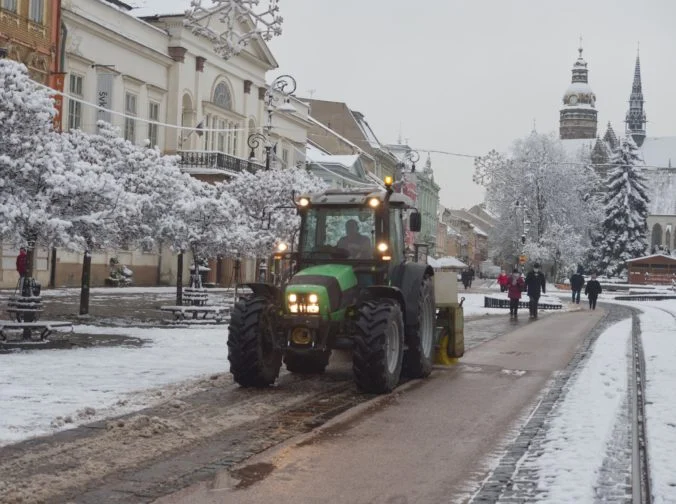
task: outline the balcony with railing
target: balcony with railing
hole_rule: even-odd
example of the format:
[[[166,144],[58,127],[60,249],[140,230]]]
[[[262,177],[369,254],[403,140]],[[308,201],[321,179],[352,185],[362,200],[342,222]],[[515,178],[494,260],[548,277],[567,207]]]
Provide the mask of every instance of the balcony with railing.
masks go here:
[[[266,168],[262,164],[218,151],[195,151],[181,150],[176,153],[180,158],[180,164],[184,171],[192,173],[204,173],[230,175],[236,174],[245,171],[253,172]]]

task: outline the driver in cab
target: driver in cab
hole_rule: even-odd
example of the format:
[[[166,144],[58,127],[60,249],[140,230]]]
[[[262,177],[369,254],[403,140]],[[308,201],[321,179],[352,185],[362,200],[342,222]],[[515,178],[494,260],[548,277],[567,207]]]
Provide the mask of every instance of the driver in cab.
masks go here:
[[[371,241],[367,236],[360,234],[357,220],[351,219],[345,223],[346,235],[339,239],[336,247],[344,249],[349,252],[349,258],[354,259],[371,259],[373,253]]]

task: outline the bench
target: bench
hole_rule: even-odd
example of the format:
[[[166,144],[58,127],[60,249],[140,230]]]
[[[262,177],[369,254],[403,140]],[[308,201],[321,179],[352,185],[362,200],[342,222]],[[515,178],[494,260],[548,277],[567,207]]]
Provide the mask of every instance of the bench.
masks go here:
[[[31,331],[35,330],[40,332],[40,340],[43,341],[47,339],[57,328],[70,328],[71,333],[73,329],[73,325],[71,322],[63,321],[52,321],[30,322],[17,322],[4,320],[0,320],[0,340],[7,341],[7,336],[5,333],[6,330],[14,330]]]
[[[182,298],[185,303],[194,306],[203,306],[207,304],[208,300],[208,293],[206,289],[192,288],[185,287],[183,290]]]
[[[190,320],[199,321],[203,323],[213,322],[214,323],[221,323],[229,321],[230,308],[223,306],[161,306],[159,311],[172,313],[176,322]],[[187,316],[192,317],[188,320]]]

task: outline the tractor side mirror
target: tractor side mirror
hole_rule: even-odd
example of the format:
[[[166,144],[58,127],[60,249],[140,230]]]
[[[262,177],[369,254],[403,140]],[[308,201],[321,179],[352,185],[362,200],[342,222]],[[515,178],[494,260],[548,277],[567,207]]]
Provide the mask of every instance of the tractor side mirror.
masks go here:
[[[422,222],[421,215],[417,210],[410,215],[409,220],[409,228],[411,232],[420,232],[422,227]]]

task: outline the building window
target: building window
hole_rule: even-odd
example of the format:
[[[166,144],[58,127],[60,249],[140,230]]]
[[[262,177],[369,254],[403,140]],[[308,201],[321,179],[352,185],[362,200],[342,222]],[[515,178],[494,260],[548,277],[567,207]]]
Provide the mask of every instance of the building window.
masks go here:
[[[158,124],[148,123],[148,139],[150,143],[150,147],[154,147],[158,145]],[[149,102],[148,119],[151,121],[159,122],[159,112],[160,106],[158,102]]]
[[[16,13],[17,13],[17,0],[2,0],[2,8],[9,11]]]
[[[232,101],[230,92],[225,82],[220,82],[216,87],[214,91],[213,102],[217,105],[227,110],[231,110],[232,106]]]
[[[68,108],[68,129],[70,130],[82,128],[82,103],[71,99],[70,98]],[[69,94],[79,99],[83,99],[83,77],[72,73],[69,78]]]
[[[283,149],[282,152],[282,163],[284,168],[288,167],[288,163],[289,153],[288,149]]]
[[[136,120],[132,117],[125,117],[124,138],[134,144],[136,140],[136,132],[135,128],[136,124]],[[137,96],[130,93],[125,93],[125,112],[126,116],[137,116]]]
[[[31,0],[30,2],[29,19],[35,23],[42,24],[44,16],[44,0]]]
[[[217,151],[221,152],[225,152],[225,135],[226,123],[222,120],[218,120],[218,129],[220,130],[217,135]]]

